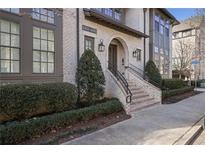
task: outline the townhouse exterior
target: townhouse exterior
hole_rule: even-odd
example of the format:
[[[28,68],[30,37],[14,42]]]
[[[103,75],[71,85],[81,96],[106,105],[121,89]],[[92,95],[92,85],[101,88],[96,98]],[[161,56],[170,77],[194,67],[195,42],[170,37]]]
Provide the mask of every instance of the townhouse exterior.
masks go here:
[[[180,59],[179,61],[181,54],[181,50],[187,50],[185,56],[184,60],[189,61],[189,65],[187,65],[187,69],[184,71],[182,75],[184,79],[190,78],[191,80],[196,79],[205,79],[205,34],[205,23],[204,16],[196,16],[189,19],[183,21],[179,24],[173,27],[173,53],[172,57],[173,69],[173,77],[178,78],[179,78],[179,69],[177,70],[178,66],[181,61]],[[179,48],[180,43],[181,44],[181,48]]]
[[[100,8],[86,8],[82,9],[63,9],[63,34],[64,76],[64,81],[75,83],[75,71],[77,67],[79,59],[85,49],[90,49],[96,54],[100,61],[106,78],[105,95],[107,97],[117,97],[121,101],[128,112],[139,108],[161,102],[161,90],[144,79],[144,68],[147,61],[151,59],[156,63],[163,77],[167,78],[171,77],[171,43],[172,25],[179,23],[166,9],[122,9]]]
[[[0,11],[0,63],[0,84],[15,83],[42,82],[58,82],[63,81],[63,64],[62,31],[62,17],[57,14],[62,14],[62,10],[58,9],[53,10],[49,9],[15,8],[1,8]]]
[[[164,78],[172,77],[170,60],[172,56],[171,42],[172,26],[179,22],[165,9],[135,9],[121,8],[115,9],[109,8],[53,9],[8,9],[0,9],[0,36],[1,40],[0,73],[0,78],[1,84],[12,83],[43,82],[70,82],[76,85],[75,75],[80,57],[85,49],[91,49],[99,59],[106,79],[105,92],[105,97],[115,97],[121,100],[127,112],[146,106],[161,102],[161,90],[146,80],[144,74],[144,69],[147,61],[151,59],[155,62],[161,73]]]

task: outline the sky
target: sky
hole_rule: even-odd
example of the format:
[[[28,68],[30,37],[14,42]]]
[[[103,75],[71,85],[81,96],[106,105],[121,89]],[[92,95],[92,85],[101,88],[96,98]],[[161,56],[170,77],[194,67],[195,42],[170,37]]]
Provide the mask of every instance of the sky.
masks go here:
[[[176,19],[180,21],[188,18],[192,16],[196,15],[196,13],[195,8],[168,8],[168,9],[176,18]]]

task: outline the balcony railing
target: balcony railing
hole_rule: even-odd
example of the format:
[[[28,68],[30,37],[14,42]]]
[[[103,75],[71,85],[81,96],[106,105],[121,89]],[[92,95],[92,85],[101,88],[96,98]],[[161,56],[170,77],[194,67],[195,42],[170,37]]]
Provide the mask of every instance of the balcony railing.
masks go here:
[[[106,8],[92,8],[92,10],[96,10],[95,11],[100,13],[106,16],[111,18],[116,21],[121,22],[123,22],[123,14],[120,9]]]

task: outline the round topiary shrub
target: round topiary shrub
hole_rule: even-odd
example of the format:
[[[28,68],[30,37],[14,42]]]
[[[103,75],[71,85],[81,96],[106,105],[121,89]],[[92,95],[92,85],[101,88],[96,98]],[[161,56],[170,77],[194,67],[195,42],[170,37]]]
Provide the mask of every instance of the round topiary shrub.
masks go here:
[[[95,55],[93,51],[89,50],[86,50],[82,55],[80,59],[76,74],[76,82],[78,82],[80,93],[81,102],[88,102],[93,103],[97,100],[104,95],[104,91],[105,79],[101,66],[100,62],[96,55]]]
[[[160,86],[161,82],[161,78],[162,79],[159,71],[155,64],[151,59],[150,61],[148,61],[145,67],[145,74],[148,78],[150,82],[154,81],[156,83]]]

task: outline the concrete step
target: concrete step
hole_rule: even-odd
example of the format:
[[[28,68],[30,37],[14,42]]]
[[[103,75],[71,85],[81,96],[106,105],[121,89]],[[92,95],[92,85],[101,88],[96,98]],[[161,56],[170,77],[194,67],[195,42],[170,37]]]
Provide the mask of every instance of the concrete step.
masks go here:
[[[131,104],[137,104],[144,103],[148,101],[154,100],[154,98],[149,97],[149,94],[148,96],[139,98],[134,97],[134,99],[132,96],[132,100]]]
[[[132,99],[134,100],[138,98],[148,97],[150,96],[146,93],[142,92],[143,93],[136,93],[132,94]]]
[[[146,93],[142,90],[138,90],[136,91],[131,91],[133,96],[136,95],[144,93]]]
[[[193,125],[191,126],[190,127],[187,132],[178,138],[173,144],[174,145],[189,145],[193,144],[202,132],[203,130],[204,122],[204,118],[203,116],[200,120]]]
[[[134,104],[130,104],[130,112],[131,114],[136,111],[149,107],[150,107],[154,105],[161,103],[154,100],[150,100],[152,101],[148,101],[144,103]]]

